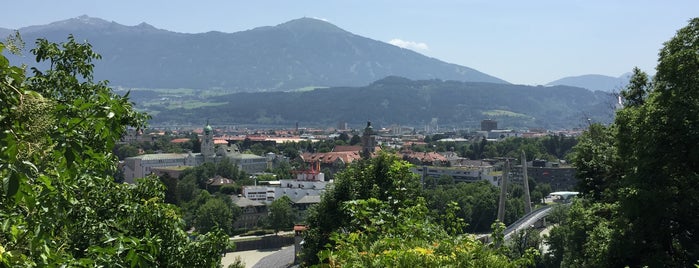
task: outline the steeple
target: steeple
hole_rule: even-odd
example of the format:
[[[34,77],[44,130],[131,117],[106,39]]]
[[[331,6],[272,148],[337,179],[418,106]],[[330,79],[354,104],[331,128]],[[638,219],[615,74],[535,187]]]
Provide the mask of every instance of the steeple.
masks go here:
[[[204,128],[204,132],[205,134],[210,133],[214,130],[212,128],[209,124],[209,120],[207,118],[207,122],[205,127]]]
[[[370,158],[371,156],[375,151],[376,144],[375,137],[375,133],[372,126],[370,121],[367,121],[367,125],[364,130],[364,132],[361,139],[362,141],[362,152],[361,154],[363,158]]]
[[[204,158],[204,162],[208,162],[212,161],[215,156],[215,151],[213,137],[213,130],[209,123],[207,119],[207,123],[203,130],[203,139],[201,145],[201,152]]]

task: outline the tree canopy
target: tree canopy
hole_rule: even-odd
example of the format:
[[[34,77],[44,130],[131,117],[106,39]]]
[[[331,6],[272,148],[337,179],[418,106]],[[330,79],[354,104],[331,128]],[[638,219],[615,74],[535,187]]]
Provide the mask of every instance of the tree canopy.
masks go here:
[[[322,197],[320,203],[312,208],[307,219],[309,228],[304,235],[304,259],[308,265],[320,261],[327,263],[331,267],[385,267],[389,266],[406,267],[519,267],[532,264],[537,252],[531,248],[521,255],[511,258],[507,256],[505,247],[483,244],[464,232],[466,222],[461,218],[459,204],[455,202],[445,204],[446,210],[438,215],[428,214],[427,201],[423,198],[418,176],[410,171],[411,165],[393,155],[382,152],[375,158],[362,160],[354,163],[343,172],[338,173],[334,185]],[[502,231],[502,224],[498,224],[496,229]]]
[[[574,203],[568,214],[567,224],[562,224],[561,229],[551,233],[556,235],[558,244],[553,246],[561,255],[562,266],[604,267],[639,266],[658,267],[689,267],[697,264],[699,257],[699,144],[699,32],[699,18],[694,18],[669,41],[665,43],[659,54],[657,72],[652,82],[648,82],[648,76],[636,69],[629,85],[621,94],[624,107],[617,111],[615,122],[610,126],[592,125],[575,148],[574,163],[578,169],[579,185],[584,198]]]
[[[217,231],[191,239],[184,230],[182,221],[175,206],[164,203],[164,187],[157,179],[147,178],[134,185],[115,183],[117,157],[111,151],[128,127],[144,127],[147,116],[135,111],[127,96],[114,95],[106,82],[92,81],[93,59],[100,59],[89,44],[76,42],[71,35],[65,43],[57,44],[39,39],[33,52],[38,60],[48,62],[49,70],[32,69],[33,76],[27,77],[23,68],[11,65],[5,56],[0,56],[0,177],[0,267],[107,266],[114,267],[137,266],[215,267],[220,265],[220,252],[227,243],[226,236]],[[0,53],[7,47],[5,43],[0,43]]]

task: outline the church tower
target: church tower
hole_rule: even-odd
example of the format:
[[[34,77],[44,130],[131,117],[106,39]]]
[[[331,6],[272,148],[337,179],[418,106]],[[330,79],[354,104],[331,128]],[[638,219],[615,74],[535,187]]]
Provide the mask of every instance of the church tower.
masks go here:
[[[213,130],[209,123],[207,119],[207,124],[204,128],[203,139],[201,145],[201,153],[204,158],[204,162],[211,162],[215,156],[214,144],[213,137]]]
[[[368,121],[361,139],[362,143],[362,150],[361,154],[363,158],[370,158],[373,153],[375,152],[376,142],[375,137],[375,133],[372,126],[370,121]]]

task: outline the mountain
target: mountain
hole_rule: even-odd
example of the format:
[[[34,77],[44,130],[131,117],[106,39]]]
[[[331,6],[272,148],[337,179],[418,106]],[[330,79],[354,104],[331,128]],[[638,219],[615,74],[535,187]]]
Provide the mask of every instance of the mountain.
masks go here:
[[[362,87],[334,87],[301,92],[274,92],[240,93],[196,100],[206,104],[192,109],[180,108],[166,105],[176,103],[181,107],[187,107],[187,100],[170,96],[167,101],[161,101],[162,96],[153,91],[141,90],[131,91],[130,97],[136,102],[136,107],[153,114],[151,125],[201,125],[204,117],[220,125],[258,124],[290,126],[297,122],[306,125],[326,126],[344,122],[360,125],[367,120],[375,122],[377,126],[388,126],[392,124],[421,127],[437,119],[440,127],[477,128],[481,120],[490,118],[499,121],[501,127],[520,128],[540,128],[555,129],[581,127],[588,123],[588,117],[595,122],[611,122],[614,111],[615,98],[608,93],[567,86],[530,86],[492,83],[433,80],[414,80],[398,77],[388,77]]]
[[[4,37],[5,37],[13,33],[13,30],[0,27],[0,37],[3,37],[3,39],[0,39],[1,40],[4,42]]]
[[[549,83],[546,85],[564,85],[584,88],[595,91],[614,92],[618,92],[628,84],[631,74],[632,73],[627,73],[618,77],[614,77],[602,75],[594,74],[567,77],[556,80]]]
[[[102,55],[102,60],[96,62],[95,78],[99,80],[109,80],[113,86],[148,88],[175,88],[220,89],[235,91],[279,91],[314,86],[362,86],[384,77],[394,75],[417,79],[434,79],[502,83],[508,82],[470,68],[448,63],[422,55],[413,51],[353,34],[325,21],[308,18],[297,19],[275,26],[267,26],[234,33],[211,32],[192,34],[178,33],[156,28],[145,23],[134,26],[126,26],[96,18],[83,16],[46,25],[26,27],[19,29],[29,49],[36,38],[44,38],[56,42],[63,42],[70,33],[78,40],[88,40],[96,52]],[[31,54],[27,58],[9,57],[13,64],[33,64]]]

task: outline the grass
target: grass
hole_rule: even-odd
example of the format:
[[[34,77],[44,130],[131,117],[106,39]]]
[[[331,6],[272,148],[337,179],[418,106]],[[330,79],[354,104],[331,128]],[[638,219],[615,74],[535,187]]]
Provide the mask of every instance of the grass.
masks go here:
[[[513,112],[505,110],[490,110],[482,112],[483,115],[491,117],[512,117],[527,118],[531,118],[530,116],[523,114]]]

